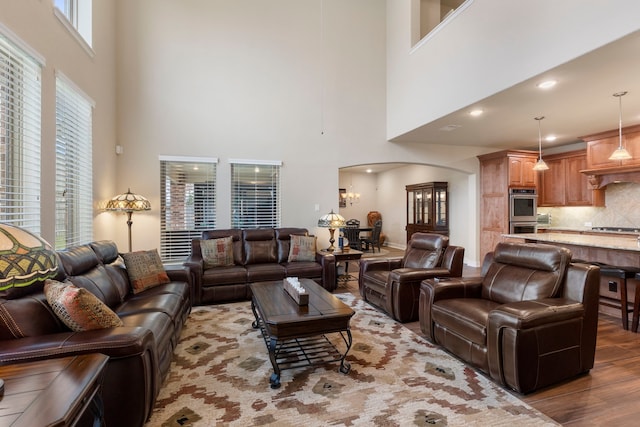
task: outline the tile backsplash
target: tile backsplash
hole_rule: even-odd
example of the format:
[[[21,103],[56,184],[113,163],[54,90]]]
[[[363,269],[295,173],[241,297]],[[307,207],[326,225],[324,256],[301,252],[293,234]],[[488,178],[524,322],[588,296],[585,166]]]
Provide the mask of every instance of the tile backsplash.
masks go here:
[[[605,192],[605,207],[560,207],[556,208],[538,207],[538,213],[551,213],[551,227],[582,228],[601,227],[620,227],[631,228],[640,227],[640,183],[618,183],[607,185]]]

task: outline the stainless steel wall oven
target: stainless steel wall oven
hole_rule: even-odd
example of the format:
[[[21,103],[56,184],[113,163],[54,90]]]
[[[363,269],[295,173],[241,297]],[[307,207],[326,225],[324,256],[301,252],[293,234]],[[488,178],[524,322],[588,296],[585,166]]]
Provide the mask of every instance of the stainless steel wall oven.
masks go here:
[[[537,197],[536,189],[532,188],[511,188],[509,191],[509,234],[533,233],[537,232]]]

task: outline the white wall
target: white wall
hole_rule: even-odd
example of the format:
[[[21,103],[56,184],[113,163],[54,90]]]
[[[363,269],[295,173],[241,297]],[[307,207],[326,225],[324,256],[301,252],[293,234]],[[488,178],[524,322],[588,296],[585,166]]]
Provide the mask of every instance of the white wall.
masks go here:
[[[100,213],[99,204],[117,194],[116,185],[115,153],[116,131],[115,104],[116,87],[115,74],[115,38],[114,34],[115,4],[110,1],[98,1],[93,4],[94,21],[93,26],[93,56],[87,52],[54,15],[52,0],[28,1],[0,0],[0,22],[46,61],[42,74],[42,134],[41,215],[41,234],[47,240],[53,243],[55,222],[55,73],[60,70],[96,103],[93,113],[93,145],[94,186],[93,193],[96,219],[94,238],[99,239],[113,238],[113,227],[127,229],[124,220],[120,223],[114,215]]]
[[[615,2],[604,0],[543,0],[535,1],[477,0],[440,30],[437,34],[416,49],[412,49],[411,8],[420,0],[394,0],[387,3],[388,22],[387,79],[388,87],[387,110],[387,136],[391,139],[519,83],[604,45],[638,29],[638,17],[640,13],[640,2],[627,1]]]
[[[152,204],[151,212],[134,215],[134,250],[159,246],[159,155],[181,155],[218,157],[218,228],[230,226],[229,185],[229,158],[282,160],[282,225],[308,227],[319,236],[321,245],[328,244],[328,232],[316,228],[318,217],[332,209],[338,212],[338,167],[364,163],[415,162],[430,164],[462,164],[466,170],[478,169],[475,155],[487,150],[389,143],[386,138],[386,2],[382,0],[271,0],[267,2],[252,0],[185,0],[178,2],[167,0],[118,0],[118,142],[124,146],[124,154],[118,157],[118,185],[147,196]],[[111,232],[120,233],[119,244],[124,244],[126,227]],[[363,191],[360,208],[367,206],[369,193]]]

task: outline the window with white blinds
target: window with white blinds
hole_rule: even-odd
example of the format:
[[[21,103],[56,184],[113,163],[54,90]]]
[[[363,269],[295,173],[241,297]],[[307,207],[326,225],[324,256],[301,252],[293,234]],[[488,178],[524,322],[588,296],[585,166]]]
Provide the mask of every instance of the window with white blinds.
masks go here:
[[[61,249],[93,241],[93,206],[92,183],[92,116],[93,102],[69,80],[59,72],[56,77],[56,198],[55,249]]]
[[[41,64],[17,45],[0,31],[0,222],[12,224],[38,234],[40,233],[40,191],[41,97]]]
[[[231,160],[231,193],[232,227],[237,228],[279,227],[281,219],[280,204],[280,172],[281,162],[265,162],[245,160]]]
[[[210,230],[216,228],[216,174],[217,158],[170,157],[160,156],[161,207],[161,233],[160,254],[163,261],[183,261],[191,252],[191,239],[201,237],[204,230]]]

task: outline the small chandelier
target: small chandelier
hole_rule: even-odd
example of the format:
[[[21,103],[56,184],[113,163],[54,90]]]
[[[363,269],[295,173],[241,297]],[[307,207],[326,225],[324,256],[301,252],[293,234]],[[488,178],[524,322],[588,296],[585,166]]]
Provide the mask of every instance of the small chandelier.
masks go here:
[[[349,202],[350,205],[353,205],[353,202],[358,203],[360,199],[360,193],[353,192],[353,187],[351,184],[350,189],[350,191],[345,193],[341,193],[341,197],[343,198],[345,202]]]
[[[541,144],[542,137],[541,136],[541,124],[540,122],[546,117],[542,116],[538,116],[540,117],[535,117],[535,120],[538,121],[539,151],[539,158],[537,162],[533,167],[533,170],[540,171],[548,170],[549,168],[547,164],[544,161],[542,157]]]
[[[622,97],[628,93],[625,91],[612,94],[619,99],[619,145],[609,158],[609,160],[622,160],[631,159],[632,157],[627,150],[623,147],[622,136]]]

